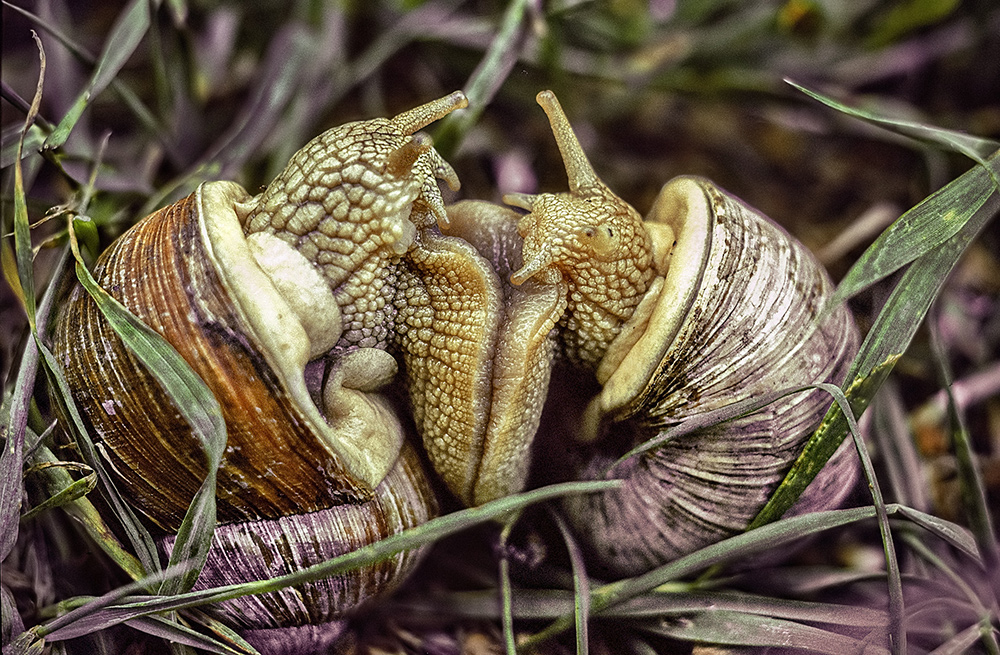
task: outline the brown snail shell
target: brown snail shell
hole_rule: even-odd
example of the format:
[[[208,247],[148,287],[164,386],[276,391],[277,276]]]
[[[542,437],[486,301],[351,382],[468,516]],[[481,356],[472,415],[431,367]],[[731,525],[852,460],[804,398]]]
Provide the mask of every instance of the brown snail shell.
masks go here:
[[[323,386],[306,384],[306,363],[334,348],[351,329],[336,292],[323,269],[272,234],[255,233],[248,225],[258,210],[283,212],[274,192],[253,198],[233,182],[212,182],[146,218],[120,237],[98,260],[93,274],[105,289],[176,348],[217,397],[226,423],[228,441],[217,479],[217,528],[208,560],[195,588],[272,577],[317,563],[424,522],[437,512],[437,503],[414,449],[407,443],[395,409],[376,392],[396,373],[396,363],[388,353],[353,342],[329,358]],[[78,284],[56,320],[53,347],[87,427],[130,502],[164,532],[159,546],[169,554],[178,525],[206,474],[206,462],[190,429],[152,376],[116,336],[86,292]],[[380,246],[365,247],[359,272],[340,266],[341,288],[354,276],[370,282],[370,272],[384,267],[379,258],[399,258],[412,241],[411,205],[419,206],[414,218],[426,219],[441,202],[434,177],[455,178],[424,137],[411,136],[417,129],[466,102],[460,92],[398,116],[334,128],[305,147],[273,187],[290,195],[315,166],[323,183],[305,186],[318,207],[328,204],[346,216],[361,214],[374,219]],[[341,633],[343,617],[363,603],[397,585],[416,564],[419,552],[406,552],[366,568],[273,593],[227,601],[215,608],[264,653],[308,652],[332,641]],[[385,198],[357,191],[387,190]],[[349,144],[338,154],[324,149]],[[297,208],[310,203],[291,198]],[[340,180],[339,166],[349,167]]]
[[[840,383],[858,347],[858,331],[846,307],[833,308],[818,322],[833,285],[813,256],[774,222],[704,179],[680,178],[666,184],[645,221],[597,178],[551,91],[538,96],[548,115],[569,174],[570,193],[508,196],[505,201],[530,212],[524,215],[490,203],[466,202],[450,207],[446,233],[470,241],[497,271],[501,299],[498,324],[488,332],[491,366],[474,372],[483,394],[475,401],[485,407],[462,463],[431,456],[455,494],[472,505],[519,490],[526,482],[531,450],[545,398],[572,399],[597,381],[598,393],[570,419],[564,406],[558,426],[542,426],[541,431],[564,431],[569,423],[584,442],[599,439],[595,457],[573,476],[601,477],[618,456],[690,416],[781,389],[819,382]],[[564,508],[582,538],[609,570],[623,575],[642,571],[745,529],[782,478],[832,402],[825,392],[811,391],[784,397],[752,415],[696,431],[630,460],[610,473],[626,480],[620,491],[568,498]],[[842,450],[799,501],[798,512],[840,505],[856,479],[856,463]],[[555,361],[568,361],[572,373],[552,382],[570,389],[547,388]],[[533,462],[540,479],[545,479],[546,460]]]

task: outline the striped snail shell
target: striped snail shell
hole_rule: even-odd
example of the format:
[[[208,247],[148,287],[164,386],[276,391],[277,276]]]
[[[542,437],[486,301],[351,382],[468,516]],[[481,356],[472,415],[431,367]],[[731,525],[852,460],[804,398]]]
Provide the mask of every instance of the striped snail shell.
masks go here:
[[[209,558],[195,589],[276,576],[314,564],[422,523],[435,514],[438,507],[415,450],[406,442],[397,411],[377,391],[397,373],[396,360],[383,349],[392,328],[381,303],[384,275],[413,244],[415,220],[427,222],[444,211],[436,178],[458,185],[454,173],[417,130],[467,102],[459,92],[391,118],[358,122],[328,130],[295,154],[285,171],[258,197],[232,182],[206,182],[189,196],[150,215],[121,236],[99,259],[93,272],[99,283],[175,348],[217,396],[229,438],[217,479],[217,526]],[[56,321],[53,344],[73,396],[103,458],[130,502],[161,530],[160,548],[168,555],[188,505],[207,473],[205,459],[191,430],[149,372],[115,334],[85,291],[77,284]],[[215,608],[264,653],[309,653],[339,636],[347,613],[398,584],[415,566],[419,553],[409,551],[369,567],[276,592],[224,602]],[[360,307],[366,294],[375,298]]]
[[[469,386],[480,393],[468,402],[482,409],[462,440],[458,456],[431,458],[458,497],[473,505],[518,491],[527,481],[534,439],[546,398],[571,399],[561,410],[560,423],[540,430],[563,431],[571,425],[587,458],[573,476],[602,478],[618,456],[692,416],[773,391],[818,382],[841,382],[858,346],[858,331],[846,307],[833,308],[819,321],[833,287],[826,273],[806,249],[771,220],[705,179],[681,176],[665,185],[645,220],[598,179],[553,93],[541,92],[537,99],[547,113],[568,172],[570,193],[506,196],[505,201],[528,214],[484,202],[465,202],[449,207],[449,222],[441,230],[474,244],[497,272],[496,318],[485,338],[489,366],[471,371]],[[626,480],[620,490],[567,499],[564,510],[597,558],[615,574],[637,573],[744,530],[779,483],[831,403],[824,391],[805,391],[781,399],[752,414],[674,439],[615,468],[609,475]],[[844,499],[858,473],[849,452],[842,449],[811,486],[794,511],[834,507]],[[565,418],[575,398],[592,385],[597,391],[573,416]],[[566,362],[567,375],[552,376],[553,362]],[[539,479],[544,479],[550,462],[533,462]]]

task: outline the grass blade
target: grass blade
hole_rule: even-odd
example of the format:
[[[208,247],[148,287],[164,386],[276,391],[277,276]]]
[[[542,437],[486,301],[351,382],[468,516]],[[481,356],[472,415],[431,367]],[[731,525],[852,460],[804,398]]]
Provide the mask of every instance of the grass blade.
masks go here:
[[[151,20],[149,0],[132,0],[116,21],[105,43],[89,82],[60,122],[46,140],[44,147],[49,149],[58,147],[65,143],[80,117],[92,99],[101,93],[114,79],[130,57],[150,27]]]
[[[464,111],[454,112],[445,118],[434,131],[433,138],[436,148],[446,159],[451,156],[470,128],[477,123],[483,111],[508,77],[518,58],[528,2],[524,0],[514,0],[508,4],[496,36],[464,87],[469,106]]]
[[[83,478],[71,481],[60,489],[50,493],[46,499],[26,512],[21,517],[21,521],[27,521],[51,509],[63,506],[84,496],[94,489],[97,483],[95,473],[85,465],[72,462],[58,462],[54,463],[42,463],[31,473],[37,473],[41,469],[61,468],[63,469],[72,468],[89,471]]]
[[[159,616],[139,617],[124,623],[130,627],[145,633],[165,639],[172,643],[181,644],[200,649],[207,652],[225,655],[243,655],[256,652],[251,650],[235,649],[223,643],[176,622]]]
[[[855,415],[860,416],[892,369],[901,354],[905,352],[934,299],[965,249],[1000,208],[1000,194],[991,194],[988,200],[954,236],[912,262],[897,284],[864,341],[847,377],[846,396]],[[819,471],[817,464],[829,459],[848,433],[848,422],[839,406],[834,404],[779,487],[751,525],[759,525],[782,515],[794,502]],[[1000,163],[1000,159],[994,157],[993,164]]]
[[[844,635],[786,620],[727,610],[714,610],[672,619],[663,619],[655,624],[644,626],[645,630],[658,635],[689,641],[738,646],[791,648],[832,655],[854,652],[877,653],[886,653],[886,650]]]
[[[139,617],[229,600],[243,596],[274,591],[297,584],[326,577],[375,563],[402,551],[414,549],[479,524],[505,518],[529,505],[574,493],[596,493],[619,487],[620,481],[608,481],[560,483],[508,497],[432,519],[423,524],[327,561],[281,577],[167,596],[154,596],[126,599],[126,595],[140,589],[132,584],[125,593],[113,592],[116,596],[110,602],[104,597],[93,602],[98,606],[86,610],[82,607],[73,611],[89,617],[87,625],[71,627],[72,621],[65,616],[37,629],[39,634],[50,641],[70,638],[88,633],[90,629],[102,629]],[[110,605],[118,600],[124,600],[122,604]]]
[[[0,559],[5,559],[13,548],[17,538],[23,483],[23,451],[29,405],[37,371],[38,351],[33,339],[27,346],[18,371],[7,422],[3,428],[4,446],[0,461]],[[15,255],[22,300],[32,333],[36,335],[36,314],[32,250],[20,156],[24,138],[33,121],[40,103],[45,69],[45,54],[37,35],[33,35],[39,51],[40,66],[36,92],[18,141],[18,155],[15,163],[14,200],[14,225]]]
[[[63,505],[63,510],[80,524],[95,543],[124,571],[135,581],[146,575],[143,567],[132,553],[127,551],[98,512],[89,499],[82,497]],[[72,482],[69,474],[64,468],[55,466],[44,469],[39,477],[45,493],[51,495]],[[59,461],[47,447],[39,446],[32,455],[31,460],[32,464],[49,463],[59,463]]]
[[[851,107],[803,86],[787,78],[785,82],[820,102],[841,112],[915,139],[935,145],[943,149],[959,152],[981,165],[986,166],[985,158],[1000,148],[1000,142],[972,136],[965,133],[931,126],[916,122],[889,118],[870,112]]]
[[[926,198],[904,214],[879,236],[851,268],[838,287],[831,303],[835,305],[848,299],[874,283],[886,277],[950,239],[975,216],[987,201],[997,193],[989,169],[977,166]],[[988,163],[994,175],[1000,174],[1000,156],[993,156]]]
[[[590,612],[590,583],[586,570],[583,554],[564,519],[558,512],[552,511],[551,515],[554,519],[566,545],[570,560],[573,579],[573,599],[577,655],[586,655],[589,651],[589,640],[588,627]]]

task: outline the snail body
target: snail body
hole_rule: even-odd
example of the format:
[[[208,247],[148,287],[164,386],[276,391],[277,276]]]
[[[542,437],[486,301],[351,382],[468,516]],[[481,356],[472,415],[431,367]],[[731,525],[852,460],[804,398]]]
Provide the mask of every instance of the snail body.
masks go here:
[[[173,345],[218,399],[227,429],[227,445],[217,476],[217,529],[197,588],[273,577],[318,563],[424,522],[437,512],[437,501],[395,407],[377,392],[396,374],[397,363],[383,348],[392,318],[374,310],[379,320],[367,323],[353,290],[375,283],[378,272],[392,269],[410,247],[416,229],[410,220],[431,221],[441,202],[436,177],[457,184],[454,174],[417,130],[466,102],[460,92],[394,117],[349,124],[323,134],[294,156],[285,172],[256,198],[234,182],[205,182],[193,194],[141,220],[104,252],[94,267],[95,278],[113,296]],[[57,318],[52,343],[82,417],[126,497],[160,531],[159,546],[167,557],[188,505],[207,474],[206,460],[192,431],[149,372],[113,332],[88,294],[77,284]],[[307,653],[338,638],[347,614],[395,586],[416,566],[420,552],[407,552],[365,568],[272,593],[226,601],[215,608],[263,653]],[[277,216],[309,243],[331,245],[327,259],[266,227],[261,215]],[[308,223],[297,211],[324,224],[310,241]]]
[[[584,452],[597,453],[574,473],[574,477],[624,477],[621,490],[567,499],[564,509],[582,538],[609,570],[620,575],[637,573],[744,530],[782,478],[831,403],[822,391],[805,391],[780,399],[755,413],[679,437],[607,471],[619,455],[695,415],[776,390],[822,382],[840,383],[858,347],[858,331],[846,307],[835,307],[819,319],[833,288],[828,276],[811,254],[770,219],[702,178],[681,177],[666,184],[645,220],[598,179],[553,94],[543,91],[538,98],[549,118],[569,176],[570,193],[506,196],[503,200],[527,213],[484,202],[464,202],[449,208],[449,222],[441,230],[472,242],[496,270],[504,302],[498,328],[491,333],[492,368],[483,374],[482,416],[470,458],[451,490],[472,505],[517,491],[526,483],[533,443],[546,397],[572,397],[595,381],[598,391],[583,409],[554,429],[571,424]],[[798,504],[797,511],[834,507],[843,501],[857,475],[854,461],[843,450],[823,471]],[[574,385],[570,392],[548,387],[554,362],[567,361],[570,374],[551,383]],[[545,461],[534,463],[544,480]]]

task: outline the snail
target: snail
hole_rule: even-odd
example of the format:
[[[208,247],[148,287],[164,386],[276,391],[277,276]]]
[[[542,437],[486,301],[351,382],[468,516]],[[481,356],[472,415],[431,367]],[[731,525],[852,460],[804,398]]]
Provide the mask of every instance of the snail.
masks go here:
[[[175,347],[219,400],[229,436],[217,480],[217,527],[207,562],[195,588],[273,577],[316,563],[422,523],[437,512],[437,501],[396,409],[378,391],[396,374],[397,362],[386,350],[394,335],[393,271],[412,247],[417,227],[446,217],[437,179],[458,187],[457,177],[418,129],[468,103],[461,91],[395,116],[347,124],[321,134],[295,154],[284,171],[257,197],[231,181],[205,182],[191,195],[146,217],[118,238],[95,263],[94,277],[110,293]],[[151,375],[116,336],[82,287],[76,284],[57,317],[52,345],[77,405],[104,461],[129,500],[160,531],[159,546],[167,557],[185,511],[208,471],[192,431]],[[346,616],[370,599],[393,588],[415,567],[420,553],[408,552],[366,568],[273,593],[227,601],[215,608],[263,653],[309,653],[339,637]]]
[[[620,477],[626,480],[619,491],[568,497],[563,508],[582,539],[609,572],[620,575],[636,574],[744,530],[783,477],[832,401],[823,391],[804,391],[781,399],[752,414],[671,440],[608,471],[618,456],[694,415],[773,391],[818,382],[841,382],[858,347],[858,331],[846,307],[834,307],[819,321],[833,287],[827,274],[805,247],[767,217],[703,178],[679,177],[665,184],[645,220],[598,178],[553,93],[546,91],[536,97],[548,117],[567,171],[570,192],[504,196],[509,207],[469,200],[449,207],[442,238],[471,242],[495,270],[491,294],[461,278],[456,286],[470,289],[464,340],[479,342],[478,364],[438,371],[433,382],[409,382],[418,423],[431,461],[454,494],[471,506],[521,490],[529,478],[535,434],[571,429],[581,442],[577,478]],[[832,507],[842,503],[858,474],[849,450],[840,450],[792,511]],[[471,408],[465,432],[448,434],[443,447],[439,426],[420,417],[442,415],[455,406]],[[561,417],[538,430],[547,397]],[[552,463],[544,460],[533,462],[543,480]],[[473,390],[470,396],[447,396],[440,389]],[[578,398],[592,386],[596,392],[582,404]],[[424,371],[406,361],[412,378]]]

